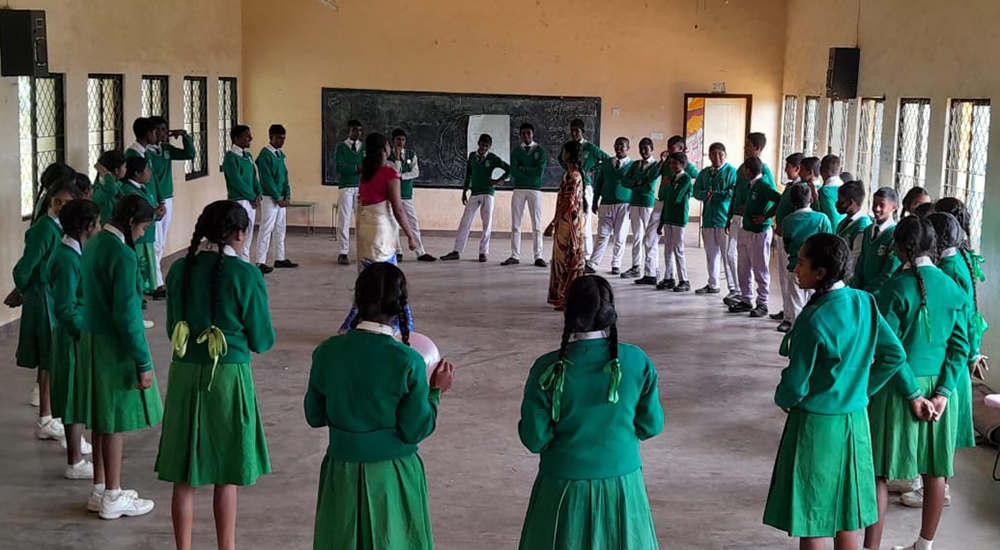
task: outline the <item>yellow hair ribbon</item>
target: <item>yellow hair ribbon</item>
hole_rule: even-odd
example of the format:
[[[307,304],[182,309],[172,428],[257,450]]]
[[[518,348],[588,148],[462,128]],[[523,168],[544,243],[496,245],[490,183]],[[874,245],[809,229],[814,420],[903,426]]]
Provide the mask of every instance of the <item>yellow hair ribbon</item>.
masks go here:
[[[226,355],[228,351],[228,345],[224,333],[217,327],[213,325],[200,334],[196,342],[200,344],[207,342],[209,354],[213,361],[213,365],[207,390],[211,391],[217,365],[220,357]]]
[[[551,365],[544,371],[539,380],[540,388],[545,391],[551,391],[552,395],[552,417],[553,421],[558,422],[560,418],[561,399],[565,382],[565,369],[572,364],[564,359],[556,362]]]
[[[607,398],[607,402],[613,404],[619,402],[619,388],[622,376],[620,362],[616,357],[606,364],[603,370],[606,373],[610,375]]]
[[[179,358],[183,358],[186,354],[190,333],[190,327],[186,321],[181,321],[176,323],[171,338],[171,344],[173,353]]]

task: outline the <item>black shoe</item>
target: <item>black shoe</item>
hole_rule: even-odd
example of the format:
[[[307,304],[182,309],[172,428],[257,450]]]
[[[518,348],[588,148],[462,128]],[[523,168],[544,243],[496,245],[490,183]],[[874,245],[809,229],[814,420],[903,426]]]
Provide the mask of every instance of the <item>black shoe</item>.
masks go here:
[[[154,301],[160,301],[165,300],[167,296],[167,292],[165,287],[161,286],[154,291],[151,296]]]
[[[349,255],[343,254],[342,254],[338,256],[338,264],[341,265],[349,265],[350,263],[348,256]]]
[[[396,261],[397,263],[403,261],[403,254],[401,253],[397,253],[396,256]]]
[[[784,319],[784,315],[783,311],[779,311],[779,312],[769,315],[769,318],[773,320],[782,320]]]
[[[782,333],[786,333],[790,331],[792,327],[791,323],[790,323],[786,321],[782,321],[778,326],[776,330]]]
[[[700,288],[694,292],[699,295],[706,294],[720,294],[720,288],[714,288],[708,285],[704,287]]]
[[[748,303],[741,301],[737,302],[729,307],[729,313],[744,313],[749,312],[753,310],[753,306]]]
[[[657,285],[656,277],[647,275],[636,280],[634,284],[641,285]]]
[[[511,257],[501,262],[501,264],[499,265],[503,266],[518,265],[520,264],[519,260],[512,257]]]
[[[277,260],[274,264],[274,268],[297,268],[298,264],[286,259],[287,260]]]
[[[767,306],[764,304],[759,304],[754,307],[750,313],[750,317],[755,318],[761,318],[767,316],[768,312]]]
[[[722,300],[724,304],[731,307],[737,303],[741,302],[740,297],[742,296],[737,292],[731,292]]]
[[[596,274],[596,270],[592,267],[590,265],[586,265],[584,271],[585,275],[591,275]]]
[[[458,252],[454,251],[452,252],[440,257],[440,260],[445,261],[450,261],[459,260],[460,256]]]
[[[425,253],[425,254],[418,256],[417,261],[422,262],[434,262],[438,259],[433,256]]]
[[[640,268],[637,266],[633,266],[633,267],[625,271],[620,274],[621,278],[636,278],[640,276]]]
[[[261,272],[263,274],[269,274],[273,272],[274,270],[275,269],[265,264],[258,264],[258,268]]]
[[[689,281],[681,281],[673,288],[673,292],[686,292],[691,290]]]
[[[613,275],[620,275],[620,269],[616,267],[613,267],[611,270],[610,274]]]
[[[480,254],[478,258],[478,261],[481,263],[485,263],[489,260],[488,259],[486,254]]]
[[[675,288],[677,282],[673,279],[666,279],[666,278],[657,284],[657,289],[662,290],[666,289],[669,290]]]
[[[547,268],[549,267],[546,261],[540,258],[535,260],[534,265],[535,266],[541,268]]]

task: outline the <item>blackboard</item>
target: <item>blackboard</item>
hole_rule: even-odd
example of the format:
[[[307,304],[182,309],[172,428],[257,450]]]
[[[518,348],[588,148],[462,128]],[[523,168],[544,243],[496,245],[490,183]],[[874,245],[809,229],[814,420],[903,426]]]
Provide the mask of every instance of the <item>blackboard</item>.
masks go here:
[[[365,133],[382,132],[388,136],[394,128],[402,128],[408,135],[408,146],[417,152],[420,170],[416,187],[461,188],[467,159],[467,128],[469,115],[510,115],[511,148],[520,143],[519,128],[523,122],[530,122],[535,128],[535,141],[546,148],[550,160],[543,180],[543,188],[556,190],[564,173],[557,160],[562,146],[568,139],[570,121],[579,118],[586,123],[585,138],[599,144],[601,109],[601,99],[597,97],[577,97],[416,92],[324,88],[322,92],[323,164],[323,185],[335,185],[338,179],[335,169],[334,158],[336,145],[347,138],[347,122],[352,119],[361,120]]]

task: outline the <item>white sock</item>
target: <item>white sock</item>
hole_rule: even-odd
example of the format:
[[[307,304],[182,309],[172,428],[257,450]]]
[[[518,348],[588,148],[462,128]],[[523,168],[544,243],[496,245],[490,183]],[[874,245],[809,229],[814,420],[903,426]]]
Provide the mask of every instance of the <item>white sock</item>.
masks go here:
[[[93,486],[93,491],[96,492],[103,493],[105,490],[105,484],[103,483],[95,483]]]
[[[914,550],[932,550],[933,540],[927,540],[919,536],[917,540],[914,544]]]
[[[109,500],[113,500],[117,499],[122,490],[118,489],[106,489],[104,492],[104,497]]]
[[[53,417],[50,415],[39,416],[39,426],[43,426],[47,424],[52,421]]]

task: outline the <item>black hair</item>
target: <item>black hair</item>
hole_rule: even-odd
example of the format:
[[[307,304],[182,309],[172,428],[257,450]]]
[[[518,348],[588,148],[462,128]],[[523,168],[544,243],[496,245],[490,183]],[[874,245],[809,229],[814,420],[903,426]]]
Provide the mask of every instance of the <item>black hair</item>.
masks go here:
[[[191,280],[196,255],[203,240],[207,240],[217,248],[217,256],[210,284],[211,318],[211,325],[215,325],[219,301],[219,287],[222,273],[225,243],[235,232],[247,230],[250,220],[245,210],[239,203],[229,200],[218,200],[207,205],[199,216],[188,248],[183,269],[181,292],[181,320],[185,320],[185,314],[190,296]]]
[[[153,123],[154,127],[161,125],[168,125],[167,120],[163,116],[155,115],[148,118]]]
[[[145,170],[148,165],[147,159],[143,157],[130,157],[126,159],[125,165],[126,167],[125,179],[130,179],[134,180],[136,176]]]
[[[760,132],[755,132],[748,134],[746,139],[760,151],[761,151],[765,148],[767,141],[765,134]]]
[[[384,316],[396,316],[403,343],[409,346],[409,320],[407,312],[408,297],[407,282],[404,274],[397,266],[382,261],[370,265],[363,270],[356,281],[355,292],[355,304],[359,312],[352,322],[352,328],[356,328],[361,321],[366,320],[374,322]]]
[[[98,163],[110,172],[114,171],[126,164],[126,159],[122,152],[115,150],[109,150],[102,153],[99,158]]]
[[[600,331],[607,330],[612,359],[618,360],[618,343],[617,318],[612,287],[606,279],[596,275],[586,275],[577,278],[570,285],[566,293],[563,333],[559,353],[559,360],[563,361],[566,355],[570,335],[574,333]]]
[[[378,170],[383,164],[383,155],[388,142],[385,136],[379,133],[369,133],[365,139],[365,147],[364,156],[362,160],[362,168],[361,179],[366,182],[371,180],[376,174]]]
[[[724,153],[727,153],[726,148],[724,144],[720,142],[715,142],[710,145],[709,150],[710,153],[716,150],[720,150]]]
[[[676,152],[670,154],[668,158],[670,160],[674,160],[678,162],[683,166],[686,166],[688,162],[688,157],[685,153],[681,152]]]
[[[789,165],[795,167],[800,167],[802,162],[805,157],[803,153],[796,152],[786,157],[785,161],[786,165]]]
[[[395,128],[391,133],[391,138],[394,139],[398,137],[407,137],[406,133],[403,129],[399,128]]]
[[[746,158],[743,165],[745,170],[749,171],[751,178],[756,177],[762,174],[763,164],[761,160],[757,157],[750,157]]]
[[[971,216],[966,206],[961,200],[954,197],[946,197],[939,200],[935,203],[935,210],[941,212],[946,212],[952,214],[958,222],[960,226],[965,233],[965,240],[963,247],[971,250],[971,244],[968,240],[971,238],[970,225]]]
[[[284,126],[280,124],[272,124],[269,128],[268,132],[269,136],[282,135],[286,135],[286,130]]]
[[[680,143],[686,146],[686,141],[682,136],[678,135],[674,135],[668,139],[667,144],[668,148],[673,146],[678,143]]]
[[[811,204],[814,198],[813,196],[812,189],[807,185],[799,183],[790,185],[789,198],[792,205],[797,209],[805,208]]]
[[[905,258],[916,278],[921,299],[921,316],[926,315],[927,294],[924,280],[917,266],[916,258],[923,256],[928,256],[934,261],[937,256],[937,242],[934,226],[927,219],[916,216],[908,216],[897,224],[893,234],[896,246],[904,251]],[[900,272],[904,269],[905,263],[896,271]]]
[[[113,210],[110,224],[122,231],[127,245],[131,248],[135,248],[131,230],[132,225],[154,221],[155,215],[154,209],[145,198],[137,194],[131,194],[121,197]]]
[[[579,142],[571,140],[564,144],[563,151],[569,154],[570,158],[570,164],[575,165],[579,171],[580,169],[580,158],[582,151],[582,147]]]
[[[575,119],[570,122],[570,128],[572,129],[577,128],[575,129],[580,129],[581,131],[585,130],[585,124],[583,120],[581,119]]]
[[[961,247],[965,238],[964,233],[958,221],[952,214],[945,212],[934,212],[925,217],[933,226],[937,239],[937,254],[939,258],[944,250],[951,247],[957,248]]]
[[[857,180],[857,179],[853,173],[845,171],[842,171],[840,175],[841,179],[845,182],[850,181]]]
[[[32,218],[32,224],[46,214],[50,207],[51,197],[62,192],[68,192],[74,200],[79,198],[82,194],[77,184],[77,173],[70,167],[62,163],[54,163],[48,166],[40,177],[39,193],[35,206],[35,214]]]
[[[800,165],[802,169],[810,171],[813,175],[814,178],[820,176],[820,170],[821,162],[819,158],[814,156],[809,157],[804,157],[802,160]]]
[[[250,126],[240,124],[233,126],[230,132],[230,137],[233,142],[240,137],[245,133],[250,131]]]
[[[523,123],[522,123],[519,129],[520,131],[529,130],[533,132],[535,131],[534,127],[531,123],[525,122]]]
[[[854,180],[848,181],[839,187],[838,191],[838,195],[853,202],[859,206],[860,206],[864,203],[866,192],[865,188],[862,182]]]
[[[84,199],[70,201],[60,210],[59,219],[64,234],[74,239],[79,240],[81,235],[95,224],[99,223],[100,217],[100,209],[97,204],[92,201]]]
[[[873,198],[881,197],[889,200],[896,204],[899,204],[899,199],[898,194],[893,188],[889,187],[882,187],[874,192]]]
[[[931,214],[935,212],[935,203],[924,203],[919,206],[913,210],[913,215],[925,218]]]
[[[156,125],[150,118],[140,117],[134,120],[132,127],[136,140],[144,139],[150,133],[156,131]]]
[[[640,140],[639,145],[640,148],[644,146],[644,145],[650,147],[651,149],[654,148],[654,144],[651,138],[647,137],[645,137]]]
[[[75,183],[81,197],[88,194],[92,188],[92,183],[88,175],[80,173],[77,173],[75,179]]]
[[[620,137],[616,138],[615,143],[619,141],[624,141],[625,145],[630,147],[630,139],[624,136],[618,136]]]
[[[845,277],[850,254],[848,243],[842,237],[829,233],[818,233],[808,238],[802,246],[801,250],[804,257],[808,259],[813,270],[823,268],[827,274],[818,282],[818,286],[807,304],[810,305],[814,303],[824,294],[830,291],[833,285]]]
[[[363,126],[361,122],[356,119],[352,119],[347,122],[347,124],[348,128],[355,127],[359,127],[359,128]]]
[[[836,155],[828,154],[822,158],[820,170],[837,175],[839,175],[841,171],[842,161],[840,157]]]
[[[925,188],[917,186],[918,187],[913,187],[903,196],[902,205],[904,212],[909,212],[911,206],[918,197],[925,196],[929,196],[929,194]]]
[[[493,141],[491,136],[488,134],[484,133],[480,135],[478,139],[477,144],[482,144],[484,143],[490,146],[492,146]]]

